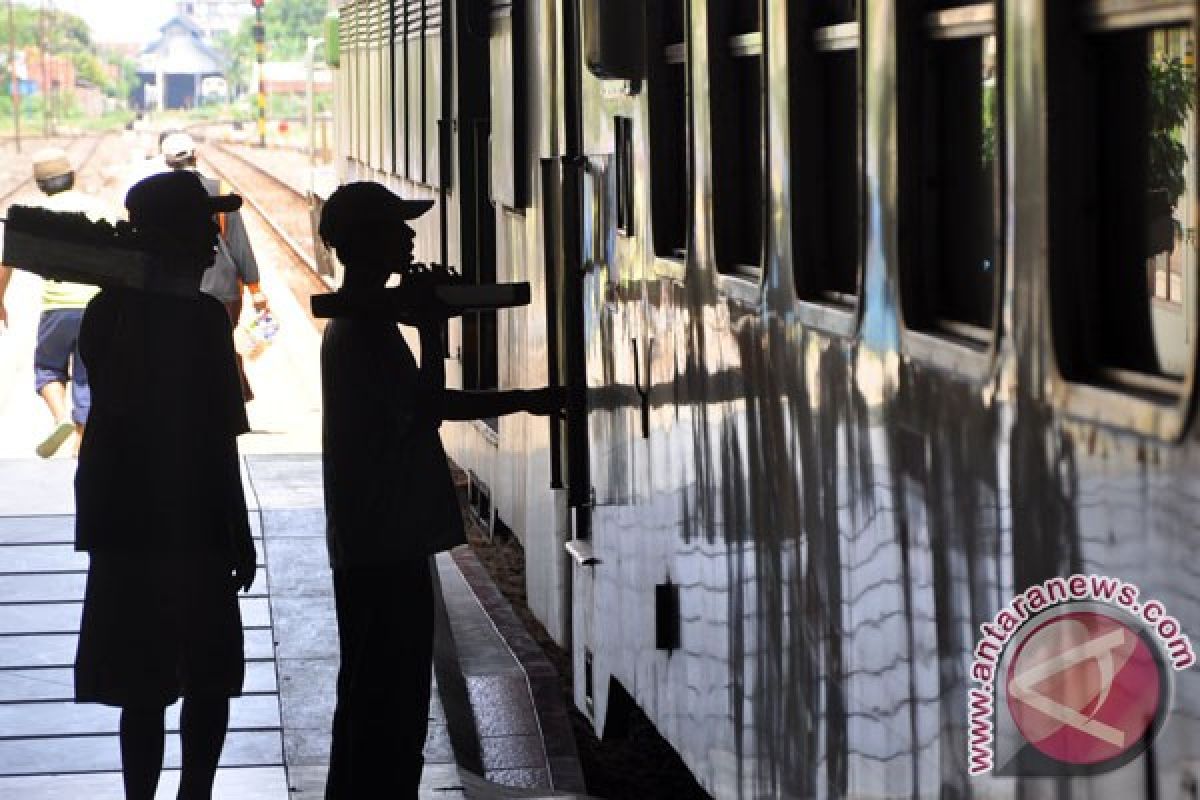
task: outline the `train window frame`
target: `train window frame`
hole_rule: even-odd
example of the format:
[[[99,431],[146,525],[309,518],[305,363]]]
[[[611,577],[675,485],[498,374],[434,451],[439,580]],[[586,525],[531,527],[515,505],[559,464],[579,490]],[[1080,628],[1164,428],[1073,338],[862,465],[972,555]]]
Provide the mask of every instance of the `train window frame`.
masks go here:
[[[719,289],[731,297],[747,302],[756,302],[763,282],[768,250],[769,186],[767,109],[768,16],[764,0],[708,0],[709,90],[710,147],[707,156],[711,179],[713,264]],[[748,169],[738,169],[732,158],[719,159],[718,154],[732,155],[737,141],[745,131],[734,127],[733,120],[745,120],[750,115],[734,113],[719,114],[735,93],[745,99],[755,97],[758,135],[756,179],[747,187]],[[741,231],[735,225],[735,216],[727,213],[728,207],[738,207],[739,203],[748,208],[756,202],[758,210],[757,231],[752,233],[755,225],[743,225]],[[735,255],[731,257],[728,250],[739,246],[738,236],[757,236],[757,254],[750,264]],[[731,87],[736,81],[735,74],[745,68],[752,59],[753,63],[745,72],[758,78],[755,92],[731,92]],[[749,8],[757,13],[758,31],[738,31],[732,17]]]
[[[489,9],[489,62],[491,91],[489,128],[490,132],[489,158],[490,198],[493,204],[523,216],[531,201],[529,150],[530,132],[527,117],[530,100],[528,95],[526,72],[528,60],[526,0],[487,0]],[[506,19],[509,32],[507,54],[503,50],[504,42],[498,41]],[[502,88],[506,93],[498,99],[495,92]]]
[[[1122,123],[1097,132],[1095,123],[1112,102],[1093,87],[1103,78],[1084,68],[1091,58],[1111,69],[1137,35],[1148,36],[1160,30],[1188,29],[1193,47],[1200,45],[1200,15],[1194,2],[1167,2],[1151,0],[1090,0],[1069,12],[1065,7],[1045,12],[1046,38],[1059,37],[1062,47],[1047,55],[1045,100],[1048,120],[1046,143],[1046,269],[1038,275],[1050,320],[1040,334],[1047,357],[1046,391],[1051,405],[1071,417],[1171,443],[1184,437],[1192,414],[1198,350],[1196,316],[1183,322],[1191,338],[1181,362],[1183,372],[1176,378],[1160,368],[1145,370],[1143,365],[1118,363],[1134,350],[1111,351],[1112,341],[1102,332],[1130,311],[1093,309],[1079,299],[1081,292],[1093,297],[1116,278],[1112,265],[1099,263],[1129,245],[1108,240],[1131,237],[1103,224],[1104,205],[1115,200],[1119,209],[1132,202],[1145,214],[1141,193],[1124,191],[1131,175],[1136,177],[1136,160],[1103,158],[1123,143],[1122,136],[1145,136],[1132,120],[1146,121],[1149,112],[1112,115]],[[1193,151],[1185,169],[1193,212],[1200,179],[1200,109],[1193,109],[1189,143]],[[1129,334],[1126,324],[1120,339],[1157,345],[1154,332],[1152,288],[1145,287],[1150,326]],[[1091,253],[1096,267],[1081,280],[1077,264]],[[1196,307],[1200,281],[1195,274],[1186,294]],[[1195,240],[1182,242],[1194,260],[1200,256]],[[1151,50],[1147,43],[1139,54],[1143,59]],[[1081,208],[1101,209],[1090,217]],[[1083,130],[1092,132],[1085,141],[1078,138]],[[1079,174],[1090,174],[1090,181],[1078,181]],[[1091,173],[1080,173],[1080,164],[1091,169]],[[1114,94],[1127,99],[1129,91]],[[1143,228],[1132,237],[1147,235]]]
[[[792,272],[797,317],[806,326],[845,338],[855,335],[863,310],[865,182],[864,69],[862,0],[858,0],[852,13],[835,14],[831,19],[817,19],[817,9],[809,4],[789,4],[786,35],[788,43],[787,83],[789,98],[787,126],[790,154],[788,170],[790,191],[787,227],[791,242]],[[840,112],[853,111],[852,140],[854,144],[853,204],[855,208],[852,237],[854,242],[853,291],[845,292],[842,287],[833,287],[826,268],[818,269],[816,219],[822,219],[829,204],[829,191],[825,186],[825,167],[831,161],[824,141],[846,131],[828,129],[836,123],[826,98],[831,80],[829,63],[835,59],[845,59],[849,52],[855,80],[849,104],[842,107]],[[813,125],[814,113],[821,113],[821,125]]]
[[[634,122],[632,117],[616,114],[613,118],[614,124],[614,161],[615,197],[615,229],[618,234],[625,237],[633,237],[637,234],[634,164],[635,160],[634,147]]]
[[[917,232],[903,239],[898,271],[900,350],[911,358],[971,380],[980,381],[990,375],[999,353],[1006,272],[1007,243],[1005,239],[1006,179],[1004,83],[1006,78],[1004,55],[1004,0],[951,2],[939,1],[914,5],[901,23],[898,60],[902,74],[899,97],[900,115],[917,123],[901,125],[900,159],[900,228]],[[953,297],[938,296],[945,288],[947,239],[945,228],[962,223],[962,218],[948,218],[931,176],[946,168],[942,160],[948,149],[937,142],[946,132],[944,115],[947,96],[940,83],[944,74],[937,62],[957,45],[978,40],[981,51],[989,37],[995,39],[995,112],[992,178],[989,190],[992,207],[989,319],[985,326],[965,318],[964,305],[970,303],[961,286],[949,287]],[[961,107],[967,102],[957,93],[950,99]],[[979,112],[985,101],[981,91]]]
[[[650,236],[656,274],[682,282],[693,230],[693,163],[691,64],[691,0],[658,0],[647,5],[647,38],[649,49],[647,61],[647,125],[650,155],[649,182]],[[680,185],[685,186],[681,219],[670,219],[672,195],[677,194]],[[680,15],[678,32],[667,30],[668,3],[677,4]],[[681,248],[665,241],[668,229],[673,238],[682,233]],[[678,155],[671,148],[678,145],[678,129],[682,127],[683,149]],[[682,101],[682,111],[676,119],[672,114],[678,101]]]

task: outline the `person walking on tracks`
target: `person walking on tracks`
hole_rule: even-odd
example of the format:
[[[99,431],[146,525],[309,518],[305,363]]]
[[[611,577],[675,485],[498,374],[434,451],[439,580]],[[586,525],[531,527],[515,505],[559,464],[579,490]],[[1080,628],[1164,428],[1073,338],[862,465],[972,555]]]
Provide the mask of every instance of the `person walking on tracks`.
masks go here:
[[[324,329],[321,351],[323,411],[323,464],[328,546],[332,565],[341,657],[325,800],[416,797],[421,777],[430,695],[434,614],[430,555],[466,542],[462,518],[446,455],[437,432],[442,419],[477,419],[521,410],[545,415],[562,407],[562,393],[556,389],[471,392],[445,390],[441,332],[447,313],[431,295],[418,326],[421,356],[419,368],[396,324],[384,319],[334,317]],[[403,200],[378,183],[362,182],[342,186],[327,199],[317,232],[346,268],[342,292],[368,294],[382,290],[393,272],[412,280],[414,231],[407,223],[430,209],[432,201]]]
[[[37,454],[45,459],[53,456],[72,435],[82,436],[90,408],[90,390],[87,370],[79,355],[78,345],[79,331],[85,307],[98,290],[93,286],[45,279],[43,285],[41,314],[39,320],[34,358],[35,389],[52,415],[54,427],[36,447]],[[101,202],[74,188],[76,175],[66,153],[58,148],[45,148],[33,156],[33,173],[37,185],[46,196],[41,206],[55,212],[82,212],[95,219],[108,216]],[[0,329],[8,324],[4,299],[12,274],[12,268],[0,265]],[[67,402],[68,383],[71,391],[70,407]]]
[[[236,436],[249,430],[233,355],[232,334],[220,303],[198,291],[202,273],[213,262],[218,228],[213,214],[237,210],[242,200],[237,195],[212,197],[197,177],[189,172],[168,172],[149,177],[131,188],[124,203],[155,269],[169,270],[195,288],[179,295],[157,294],[125,288],[105,288],[88,305],[80,335],[80,349],[93,381],[93,409],[81,448],[76,479],[76,549],[89,553],[89,567],[75,668],[75,700],[120,706],[120,743],[126,800],[152,800],[163,764],[165,707],[183,697],[180,725],[182,746],[181,800],[209,798],[225,736],[231,697],[241,695],[244,673],[243,641],[237,589],[248,590],[254,579],[256,562],[240,475]]]
[[[242,215],[239,211],[219,215],[218,220],[221,229],[216,260],[204,274],[201,284],[201,291],[218,299],[225,306],[232,327],[236,327],[242,311],[243,288],[249,291],[251,302],[256,312],[268,310],[268,300],[260,285],[260,272]],[[165,134],[160,143],[160,149],[166,165],[174,170],[190,170],[199,176],[210,193],[215,195],[228,193],[222,181],[206,176],[197,169],[196,143],[187,132],[176,131]],[[237,363],[244,400],[248,402],[255,397],[245,374],[242,357],[238,354]]]

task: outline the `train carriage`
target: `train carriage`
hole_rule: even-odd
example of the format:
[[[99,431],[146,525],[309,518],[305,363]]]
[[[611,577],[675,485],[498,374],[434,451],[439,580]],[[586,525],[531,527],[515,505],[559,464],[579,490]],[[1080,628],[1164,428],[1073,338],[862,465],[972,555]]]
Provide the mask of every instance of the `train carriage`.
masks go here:
[[[1195,546],[1200,503],[1194,418],[1197,321],[1195,3],[1172,0],[805,0],[356,0],[340,3],[339,166],[343,180],[370,178],[439,203],[418,232],[418,259],[447,263],[475,282],[529,280],[532,304],[450,323],[447,376],[465,389],[565,383],[573,397],[567,419],[553,422],[521,415],[442,428],[485,519],[500,518],[524,541],[529,605],[574,659],[576,705],[602,732],[625,697],[637,703],[715,797],[1195,797],[1200,780],[1200,685],[1193,669],[1175,672],[1164,731],[1148,750],[1103,776],[970,775],[968,697],[979,630],[1025,588],[1058,575],[1114,575],[1160,601],[1184,627],[1200,625]]]

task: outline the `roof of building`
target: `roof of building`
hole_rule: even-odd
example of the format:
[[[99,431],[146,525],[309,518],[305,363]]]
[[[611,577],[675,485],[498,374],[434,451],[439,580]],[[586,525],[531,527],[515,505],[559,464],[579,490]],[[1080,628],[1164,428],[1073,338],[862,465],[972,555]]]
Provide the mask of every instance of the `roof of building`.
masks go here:
[[[138,55],[138,73],[152,75],[156,73],[200,75],[223,74],[225,66],[223,58],[202,40],[203,32],[195,23],[183,16],[176,16],[160,27],[161,36],[155,41],[147,45]]]

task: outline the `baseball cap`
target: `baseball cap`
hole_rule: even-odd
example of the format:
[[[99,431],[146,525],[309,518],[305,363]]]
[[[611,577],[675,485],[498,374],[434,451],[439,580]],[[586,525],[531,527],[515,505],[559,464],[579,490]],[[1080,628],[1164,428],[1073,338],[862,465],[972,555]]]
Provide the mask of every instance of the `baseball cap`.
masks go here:
[[[342,185],[332,193],[324,205],[318,229],[319,236],[327,245],[335,248],[361,226],[377,223],[411,220],[421,216],[433,207],[434,200],[413,200],[403,199],[379,183],[364,181]]]
[[[236,211],[242,206],[242,198],[236,194],[224,195],[210,195],[199,177],[191,171],[172,171],[153,175],[138,182],[126,193],[125,204],[131,222],[136,227],[171,227],[194,220],[198,216],[210,216],[215,213]]]
[[[167,134],[160,143],[160,152],[167,160],[188,158],[194,155],[196,146],[192,137],[185,132],[178,131]]]
[[[71,173],[73,169],[65,151],[56,147],[50,147],[38,151],[33,157],[33,170],[35,180],[46,180]]]

